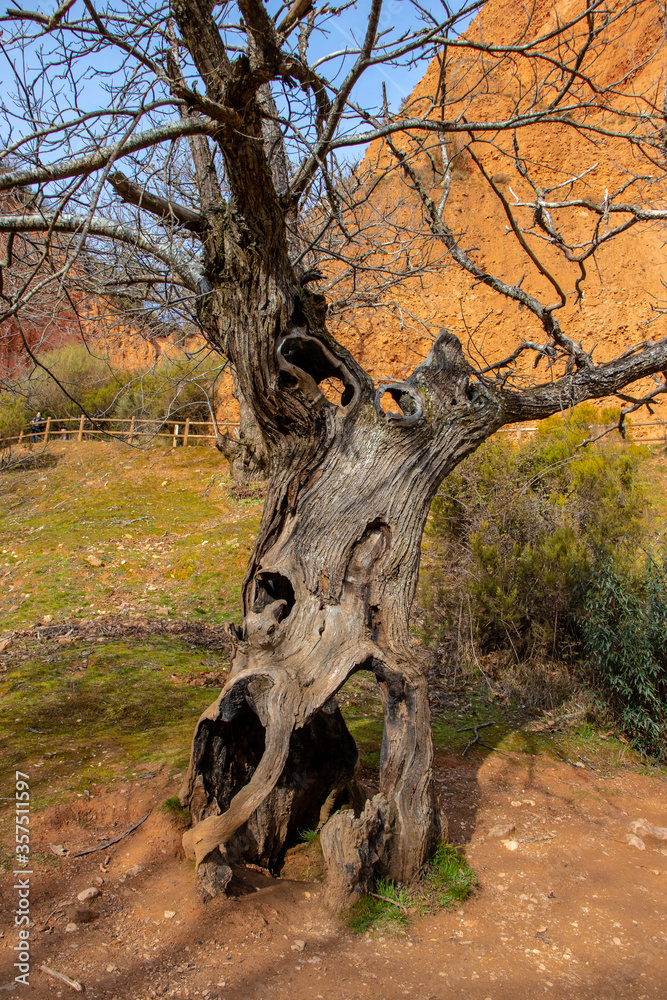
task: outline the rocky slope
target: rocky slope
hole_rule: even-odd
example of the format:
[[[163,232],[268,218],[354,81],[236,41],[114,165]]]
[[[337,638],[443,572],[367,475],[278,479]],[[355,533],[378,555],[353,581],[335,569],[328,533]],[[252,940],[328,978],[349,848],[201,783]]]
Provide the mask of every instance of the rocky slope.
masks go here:
[[[623,120],[609,109],[641,114],[662,95],[664,71],[660,53],[663,29],[662,14],[656,4],[640,3],[612,22],[584,59],[582,67],[607,94],[598,109],[581,111],[579,131],[566,124],[535,125],[516,132],[521,161],[540,187],[554,186],[588,171],[581,179],[559,189],[552,197],[584,198],[598,203],[640,173],[652,178],[651,192],[647,181],[631,184],[621,200],[633,202],[642,190],[657,204],[664,204],[664,184],[659,180],[663,165],[649,163],[629,141],[600,136],[586,127],[603,125],[618,130]],[[393,296],[404,311],[402,321],[386,313],[381,319],[376,311],[344,324],[338,334],[377,378],[403,378],[428,351],[433,333],[442,325],[458,334],[471,358],[481,364],[505,356],[523,337],[543,343],[546,336],[534,316],[473,279],[450,260],[443,260],[433,273],[403,283]],[[667,304],[664,223],[632,228],[605,245],[587,262],[582,301],[577,301],[574,284],[581,271],[544,240],[529,234],[527,241],[562,287],[567,303],[557,316],[565,333],[600,358],[609,358],[633,343],[665,336],[665,320],[655,309]],[[445,57],[448,105],[444,114],[451,120],[461,113],[479,125],[473,152],[509,204],[534,197],[531,187],[520,174],[514,152],[512,132],[482,132],[481,123],[503,119],[515,106],[543,107],[563,81],[543,60],[530,66],[513,58],[483,55],[471,49],[450,49]],[[446,142],[451,165],[451,186],[443,217],[477,264],[513,285],[525,275],[522,287],[549,302],[558,298],[511,233],[502,203],[469,154],[466,136]],[[498,44],[544,35],[585,7],[581,0],[537,1],[529,23],[525,6],[517,0],[491,0],[465,34],[468,41],[491,40]],[[421,182],[437,201],[443,191],[442,156],[431,138],[419,153],[415,139],[397,138],[397,145],[411,155]],[[603,220],[582,208],[552,213],[557,227],[571,244],[586,244],[598,224],[602,232],[619,222],[619,215]],[[395,171],[380,183],[375,206],[385,210],[403,201],[406,220],[416,212],[416,198]],[[425,111],[438,91],[442,63],[436,58],[408,102],[411,109]],[[362,168],[374,178],[392,162],[387,146],[376,144],[368,152]],[[532,210],[516,209],[513,213],[522,227],[532,225]],[[570,102],[592,93],[581,85]],[[581,44],[582,25],[572,31]]]

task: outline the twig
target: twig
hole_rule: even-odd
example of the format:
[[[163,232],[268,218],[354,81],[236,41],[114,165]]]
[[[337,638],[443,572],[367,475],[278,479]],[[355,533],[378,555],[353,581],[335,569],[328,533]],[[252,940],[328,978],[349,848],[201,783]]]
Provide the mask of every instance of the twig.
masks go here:
[[[576,754],[582,762],[588,766],[591,770],[595,771],[596,769],[587,759],[577,752],[576,753]]]
[[[457,732],[461,733],[480,729],[496,725],[496,722],[486,722],[484,723],[480,723],[475,725],[457,729]]]
[[[126,837],[139,827],[148,817],[150,813],[147,813],[143,818],[125,832],[120,835],[97,846],[89,848],[76,852],[71,855],[73,857],[78,857],[102,850],[118,842]]]
[[[462,732],[472,730],[474,730],[474,737],[468,742],[461,756],[465,756],[468,750],[477,743],[481,745],[478,730],[490,726],[496,725],[496,723],[490,722],[475,725],[459,731]]]
[[[402,910],[407,915],[408,911],[405,905],[397,901],[374,892],[370,892],[369,894],[374,897],[384,901],[393,905],[397,907]]]
[[[82,984],[55,970],[44,964],[39,967],[44,973],[64,983],[72,988],[79,993],[83,992],[84,988]]]
[[[54,915],[59,911],[64,909],[65,906],[73,904],[73,900],[66,900],[58,904],[54,909],[51,910],[51,911],[43,922],[44,925],[46,926]]]

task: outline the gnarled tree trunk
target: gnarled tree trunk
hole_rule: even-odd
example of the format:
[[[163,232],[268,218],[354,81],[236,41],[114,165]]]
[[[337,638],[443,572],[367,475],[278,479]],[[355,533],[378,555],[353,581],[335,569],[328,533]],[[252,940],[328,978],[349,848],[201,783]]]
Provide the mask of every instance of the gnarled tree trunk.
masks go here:
[[[257,417],[280,405],[284,415],[266,435],[275,442],[275,463],[259,535],[244,587],[244,622],[227,685],[199,721],[182,801],[190,805],[197,825],[185,835],[185,848],[197,858],[208,885],[225,883],[225,866],[240,856],[276,868],[300,829],[322,827],[322,846],[329,869],[330,895],[336,907],[370,887],[378,873],[403,881],[415,877],[439,833],[431,779],[432,746],[426,682],[409,644],[408,618],[417,580],[421,537],[431,501],[442,477],[492,430],[488,399],[469,384],[469,368],[456,338],[443,332],[429,358],[407,382],[377,389],[349,355],[312,322],[299,318],[274,340],[273,372],[252,372]],[[355,671],[372,670],[381,689],[384,717],[379,794],[364,805],[353,784],[358,753],[336,704],[336,694]],[[339,404],[328,401],[317,385],[333,376],[345,385]],[[394,396],[403,413],[385,413],[379,403],[385,388]],[[257,386],[272,379],[271,394],[260,399]],[[219,873],[211,882],[211,866]]]

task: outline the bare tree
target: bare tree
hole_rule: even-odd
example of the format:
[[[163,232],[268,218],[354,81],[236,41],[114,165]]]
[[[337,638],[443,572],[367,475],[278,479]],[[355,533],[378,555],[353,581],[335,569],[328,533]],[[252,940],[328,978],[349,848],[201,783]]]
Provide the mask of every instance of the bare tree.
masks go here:
[[[467,26],[477,1],[452,14],[445,4],[367,2],[367,18],[357,39],[350,2],[336,9],[297,0],[288,8],[246,0],[214,6],[197,0],[173,0],[170,8],[146,2],[96,10],[93,0],[67,1],[51,15],[11,9],[3,20],[7,55],[23,51],[14,103],[6,104],[7,150],[23,164],[0,177],[0,190],[31,187],[32,202],[0,217],[0,232],[68,236],[72,252],[43,281],[61,281],[84,252],[114,260],[112,279],[138,291],[144,309],[184,309],[212,345],[230,360],[241,397],[256,422],[271,470],[266,505],[244,584],[242,625],[233,630],[237,648],[226,687],[198,722],[182,800],[191,807],[196,824],[184,839],[210,892],[223,888],[238,857],[278,867],[291,834],[303,827],[320,827],[334,903],[369,887],[378,872],[403,880],[415,876],[439,834],[431,775],[432,752],[426,679],[409,641],[408,617],[417,579],[421,536],[432,498],[446,474],[502,425],[547,416],[581,402],[618,393],[667,367],[667,341],[644,343],[600,364],[556,320],[566,295],[534,247],[539,239],[581,271],[601,243],[631,226],[667,219],[667,209],[653,205],[663,175],[665,127],[660,67],[644,91],[633,91],[631,71],[608,79],[597,76],[599,54],[625,34],[628,24],[654,11],[648,0],[610,6],[596,0],[543,24],[526,14],[500,40]],[[520,342],[505,359],[474,365],[455,336],[441,330],[429,355],[407,379],[377,386],[328,326],[326,297],[308,287],[321,276],[339,315],[359,280],[372,305],[386,304],[393,279],[416,271],[408,237],[418,240],[422,262],[448,260],[534,316],[544,337]],[[549,183],[521,157],[521,135],[535,128],[588,135],[593,146],[631,149],[645,180],[596,202]],[[445,219],[456,158],[464,154],[488,181],[532,272],[522,281],[488,272]],[[379,793],[365,803],[355,780],[357,750],[334,699],[349,677],[362,668],[375,673],[383,701],[384,731]],[[359,85],[377,67],[397,67],[437,58],[436,86],[395,113]],[[489,172],[479,146],[488,142],[508,151],[527,187],[514,199]],[[389,221],[373,215],[382,183],[402,189],[399,221],[405,244],[381,237]],[[601,221],[587,246],[561,233],[559,215],[577,206]],[[372,170],[345,170],[344,152],[373,143],[379,152]],[[503,69],[512,81],[491,115],[479,111]],[[658,33],[640,59],[658,68],[663,38]],[[349,39],[341,51],[325,47],[335,28]],[[80,98],[87,80],[99,83],[88,102]],[[664,390],[662,378],[642,399]],[[398,410],[382,408],[388,393]]]

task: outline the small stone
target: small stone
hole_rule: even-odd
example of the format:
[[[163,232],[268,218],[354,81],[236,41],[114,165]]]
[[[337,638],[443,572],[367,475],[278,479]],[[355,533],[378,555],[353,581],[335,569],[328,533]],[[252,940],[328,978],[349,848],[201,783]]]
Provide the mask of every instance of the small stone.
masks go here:
[[[227,886],[232,877],[232,869],[227,865],[212,861],[200,864],[197,869],[197,887],[200,895],[205,902],[214,897],[224,895]]]
[[[613,940],[613,944],[617,946],[621,946],[622,943],[620,938],[616,937],[615,937],[611,940]]]
[[[522,804],[525,805],[533,807],[536,805],[535,801],[531,799],[526,799],[522,801]]]
[[[488,836],[493,838],[504,839],[509,837],[509,835],[515,832],[515,824],[510,822],[506,822],[497,824],[490,829],[488,833]]]
[[[90,554],[85,557],[85,562],[86,560],[90,566],[97,568],[103,566],[103,562],[97,555]]]
[[[542,926],[538,928],[535,930],[536,935],[540,935],[545,934],[547,930],[547,926]]]
[[[97,898],[100,894],[100,889],[96,887],[91,886],[82,891],[77,894],[77,899],[82,902],[85,902],[92,899]]]
[[[510,803],[513,808],[518,808],[522,806],[523,802],[519,800],[515,800]]]
[[[107,973],[111,973],[115,971],[117,967],[112,964],[110,964],[106,966],[106,971]]]
[[[311,893],[306,891],[304,894],[305,898],[310,899],[311,897]]]
[[[645,850],[645,844],[643,840],[633,834],[626,834],[625,838],[629,845],[634,847],[639,850]]]
[[[77,924],[73,922],[71,922],[66,925],[65,930],[67,932],[75,932],[79,929]]]
[[[61,636],[57,638],[57,643],[61,645],[69,645],[75,641],[75,636]]]
[[[12,644],[12,638],[8,638],[0,640],[0,652],[3,652],[11,648]]]
[[[633,834],[651,837],[661,841],[667,841],[667,827],[661,827],[655,826],[640,818],[630,823],[629,829]]]
[[[50,614],[45,614],[42,619],[43,623],[48,623],[53,620],[51,619],[54,617]]]
[[[517,841],[513,839],[503,840],[501,842],[506,849],[510,851],[516,851],[519,845]]]
[[[306,946],[306,942],[303,940],[295,940],[290,949],[294,952],[303,952]]]
[[[164,910],[164,915],[165,919],[171,919],[176,916],[176,912],[174,911],[168,910]]]
[[[66,855],[66,851],[64,846],[60,844],[49,844],[50,849],[54,855],[61,857]]]

